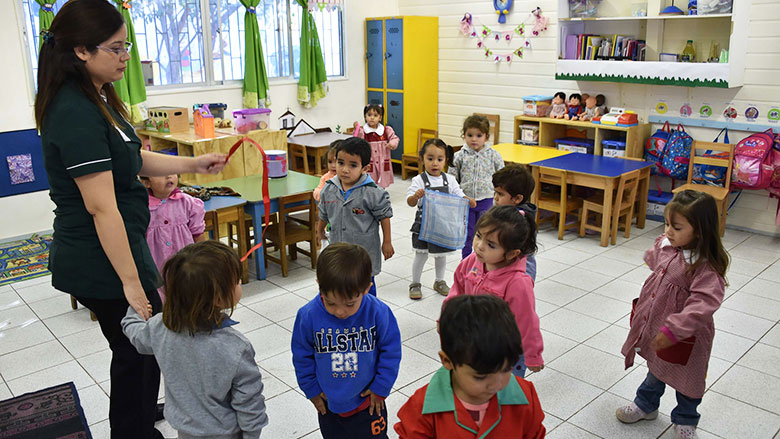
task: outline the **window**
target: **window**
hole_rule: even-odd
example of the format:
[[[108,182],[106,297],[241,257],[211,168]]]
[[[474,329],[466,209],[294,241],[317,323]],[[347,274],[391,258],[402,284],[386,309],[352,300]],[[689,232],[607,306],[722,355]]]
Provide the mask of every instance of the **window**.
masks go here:
[[[211,84],[242,79],[244,70],[245,9],[238,0],[134,0],[130,10],[136,34],[136,46],[143,61],[152,61],[154,85],[159,86],[206,83]],[[302,9],[295,0],[261,0],[256,10],[268,78],[298,78],[300,71],[300,33]],[[344,76],[343,39],[343,15],[340,8],[315,9],[312,14],[316,24],[328,76]],[[38,39],[40,28],[38,21],[39,5],[33,0],[22,0],[27,40],[34,78],[37,77]],[[55,14],[67,0],[56,0],[53,7]],[[203,35],[211,35],[205,42]]]

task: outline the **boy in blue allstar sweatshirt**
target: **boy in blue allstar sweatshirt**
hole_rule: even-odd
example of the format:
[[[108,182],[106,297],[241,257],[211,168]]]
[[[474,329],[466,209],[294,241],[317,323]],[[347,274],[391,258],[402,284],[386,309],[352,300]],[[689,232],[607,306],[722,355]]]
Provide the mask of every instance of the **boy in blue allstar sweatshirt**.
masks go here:
[[[293,362],[299,387],[312,402],[317,410],[321,433],[324,439],[339,438],[387,438],[387,426],[388,418],[384,400],[388,396],[397,377],[401,358],[401,345],[400,332],[395,318],[389,307],[374,296],[367,294],[371,286],[372,264],[367,251],[361,246],[342,242],[331,244],[323,250],[317,261],[317,279],[321,293],[298,311],[293,331],[292,342]]]

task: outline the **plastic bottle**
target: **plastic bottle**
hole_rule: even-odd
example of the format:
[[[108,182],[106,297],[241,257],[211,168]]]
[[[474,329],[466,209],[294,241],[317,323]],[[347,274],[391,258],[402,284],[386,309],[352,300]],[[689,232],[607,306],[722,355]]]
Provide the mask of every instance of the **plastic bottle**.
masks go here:
[[[693,40],[687,40],[687,43],[682,53],[681,60],[683,62],[695,62],[695,49],[693,45]]]

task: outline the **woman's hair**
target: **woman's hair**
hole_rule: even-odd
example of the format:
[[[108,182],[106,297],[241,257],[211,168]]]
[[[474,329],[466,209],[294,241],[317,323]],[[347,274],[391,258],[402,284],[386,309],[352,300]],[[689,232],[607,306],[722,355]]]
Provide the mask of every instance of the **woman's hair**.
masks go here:
[[[536,235],[536,226],[533,215],[523,210],[523,214],[516,206],[503,205],[505,206],[495,206],[481,216],[476,225],[476,230],[480,232],[483,236],[497,231],[497,238],[500,245],[504,248],[505,252],[513,250],[520,250],[522,255],[529,255],[537,252]]]
[[[322,167],[327,169],[329,157],[331,157],[331,153],[335,157],[336,157],[341,144],[344,141],[342,139],[334,140],[329,146],[326,152],[322,157]]]
[[[40,49],[37,74],[38,90],[35,101],[35,116],[37,128],[42,128],[47,110],[63,84],[67,80],[74,80],[81,91],[101,112],[105,118],[115,125],[119,124],[108,110],[107,105],[127,119],[128,113],[111,83],[104,84],[102,90],[105,102],[97,91],[90,75],[86,68],[86,63],[76,56],[74,49],[82,46],[92,53],[98,51],[96,47],[116,33],[124,24],[124,20],[114,4],[105,0],[80,0],[66,2],[54,18],[48,36]]]
[[[370,257],[367,251],[361,246],[344,242],[329,244],[321,253],[317,261],[316,274],[321,294],[333,294],[347,300],[357,297],[370,286],[372,269]]]
[[[448,166],[453,166],[453,161],[454,153],[453,148],[440,139],[436,138],[432,138],[425,141],[419,152],[419,158],[421,162],[424,162],[424,158],[425,152],[429,146],[437,147],[443,149],[445,153],[445,161]]]
[[[461,136],[465,136],[468,129],[472,129],[473,128],[477,129],[483,133],[489,138],[490,132],[490,123],[488,119],[483,116],[479,115],[472,115],[467,117],[464,121],[461,133]]]
[[[363,111],[364,117],[368,114],[368,112],[372,110],[378,113],[381,119],[382,118],[384,117],[384,109],[382,105],[378,104],[369,104],[365,106]]]
[[[688,272],[693,273],[702,264],[707,263],[724,279],[730,260],[729,256],[722,244],[719,232],[719,216],[716,202],[711,195],[701,192],[690,190],[683,190],[676,194],[672,200],[667,205],[665,210],[670,216],[675,213],[685,218],[693,228],[694,232],[693,253],[695,262],[689,267]]]
[[[222,308],[234,309],[234,291],[241,278],[242,269],[240,261],[234,250],[219,241],[210,240],[186,246],[164,264],[162,271],[166,298],[163,308],[163,322],[167,328],[174,332],[188,331],[191,335],[201,331],[210,331],[220,326],[225,318]]]
[[[467,364],[479,374],[487,374],[500,372],[507,367],[513,367],[518,361],[523,352],[521,338],[515,318],[507,303],[494,295],[459,295],[445,302],[439,319],[439,329],[441,348],[455,367]]]

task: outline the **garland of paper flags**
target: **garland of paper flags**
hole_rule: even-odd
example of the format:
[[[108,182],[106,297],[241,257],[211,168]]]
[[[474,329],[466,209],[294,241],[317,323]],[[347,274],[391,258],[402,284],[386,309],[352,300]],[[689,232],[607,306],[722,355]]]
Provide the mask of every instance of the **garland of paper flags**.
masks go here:
[[[496,63],[506,62],[511,63],[515,55],[522,60],[525,50],[531,48],[531,43],[529,37],[535,37],[547,29],[548,18],[543,16],[541,9],[537,7],[521,23],[511,30],[507,31],[496,31],[481,23],[474,23],[476,19],[470,13],[466,12],[460,24],[460,31],[464,36],[477,39],[476,47],[484,51],[486,58],[491,58]],[[523,45],[512,52],[496,54],[485,44],[487,40],[492,39],[497,42],[503,41],[509,44],[515,37],[524,39]],[[530,31],[531,35],[527,34],[526,23],[531,17],[535,18],[533,27]]]
[[[321,11],[325,9],[340,9],[345,1],[343,0],[309,0],[308,4],[308,8],[310,12]]]

